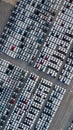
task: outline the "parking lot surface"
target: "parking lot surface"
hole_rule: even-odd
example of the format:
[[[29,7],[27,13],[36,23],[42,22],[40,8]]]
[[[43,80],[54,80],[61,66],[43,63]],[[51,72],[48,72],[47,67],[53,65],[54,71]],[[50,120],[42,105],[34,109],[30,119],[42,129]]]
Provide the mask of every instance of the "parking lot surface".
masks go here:
[[[72,31],[73,31],[72,27],[73,21],[72,13],[73,1],[71,0],[66,1],[62,0],[53,0],[55,1],[41,0],[38,1],[32,0],[27,1],[25,0],[18,1],[14,9],[15,1],[2,0],[4,1],[0,1],[0,19],[1,17],[0,26],[0,130],[73,130],[73,35]]]

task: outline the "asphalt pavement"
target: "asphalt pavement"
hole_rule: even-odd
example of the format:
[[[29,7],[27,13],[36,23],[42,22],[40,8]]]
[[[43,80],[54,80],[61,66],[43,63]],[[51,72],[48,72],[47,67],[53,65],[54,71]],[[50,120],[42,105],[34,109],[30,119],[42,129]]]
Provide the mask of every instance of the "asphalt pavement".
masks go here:
[[[0,52],[0,58],[2,58],[6,60],[11,62],[12,63],[21,67],[29,71],[29,72],[33,72],[40,76],[41,77],[42,77],[53,82],[55,84],[57,84],[61,86],[62,87],[66,88],[67,91],[65,96],[64,97],[64,98],[54,118],[49,129],[50,130],[67,130],[68,127],[70,123],[73,118],[73,80],[69,86],[65,85],[59,81],[57,80],[59,79],[55,79],[42,72],[36,70],[36,69],[29,65],[24,61],[19,60],[15,59],[12,58]],[[14,4],[7,2],[5,2],[1,0],[0,3],[0,36],[7,22]]]

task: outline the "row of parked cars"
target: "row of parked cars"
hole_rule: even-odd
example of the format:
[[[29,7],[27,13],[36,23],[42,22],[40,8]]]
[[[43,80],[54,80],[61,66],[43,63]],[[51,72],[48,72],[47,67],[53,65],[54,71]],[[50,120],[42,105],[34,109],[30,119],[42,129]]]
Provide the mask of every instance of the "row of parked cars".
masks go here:
[[[60,70],[64,60],[65,60],[67,54],[72,43],[73,34],[72,33],[73,30],[72,25],[73,24],[72,17],[72,1],[67,1],[65,0],[58,15],[54,24],[53,23],[52,23],[57,11],[59,6],[61,2],[61,0],[52,1],[44,0],[37,1],[33,0],[31,1],[29,0],[25,1],[27,0],[21,1],[18,1],[13,11],[12,12],[8,22],[1,36],[0,40],[1,48],[2,52],[3,52],[10,56],[14,58],[19,58],[22,60],[24,60],[32,64],[33,62],[33,65],[36,69],[44,72],[48,74],[46,75],[50,75],[55,78],[58,76],[59,69]],[[43,46],[44,38],[46,40],[44,44]],[[50,34],[49,31],[50,27],[51,29]],[[68,82],[69,85],[70,81],[70,79]],[[60,78],[61,80],[61,75]]]
[[[3,80],[7,80],[9,78],[13,78],[11,79],[17,81],[21,78],[19,77],[22,77],[22,74],[25,74],[25,72],[22,68],[21,70],[20,67],[15,66],[10,63],[10,65],[8,61],[7,63],[7,61],[0,58],[0,73],[2,74],[1,77]]]
[[[72,45],[73,33],[72,34],[73,28],[72,11],[72,5],[73,1],[69,1],[65,0],[57,17],[55,23],[54,23],[52,28],[46,40],[45,44],[44,44],[42,49],[36,62],[34,66],[37,70],[40,70],[44,72],[48,72],[46,73],[52,76],[55,77],[58,75],[59,70],[60,70],[64,60],[65,60],[67,54],[71,45]]]
[[[59,77],[59,80],[64,83],[68,85],[69,85],[73,77],[73,48],[72,48],[67,59],[62,71]]]
[[[33,105],[33,106],[30,113],[34,112],[34,109],[36,106],[37,110],[35,108],[36,115],[39,109],[41,109],[42,105],[43,104],[39,105],[40,102],[45,102],[47,94],[48,94],[50,89],[52,85],[52,83],[51,82],[44,79],[39,79],[39,82],[38,79],[40,77],[32,73],[30,74],[26,71],[17,66],[16,66],[9,62],[2,59],[0,59],[0,76],[1,74],[0,81],[0,129],[3,129],[3,127],[5,124],[9,116],[10,115],[11,121],[9,122],[14,121],[14,120],[17,114],[17,117],[15,121],[18,121],[19,123],[19,115],[21,120],[26,111],[26,115],[29,107],[32,103]],[[13,127],[11,124],[10,128],[9,127],[8,125],[7,129],[13,129],[11,128]],[[38,81],[39,83],[39,84],[37,83]],[[20,112],[20,114],[17,113]],[[12,123],[14,124],[14,122]],[[8,72],[10,73],[7,73]],[[23,116],[20,116],[21,115]]]
[[[63,98],[66,91],[66,90],[62,88],[57,85],[55,85],[55,86],[50,96],[51,97],[49,97],[44,109],[43,110],[43,111],[40,116],[38,122],[36,123],[35,130],[48,130],[49,127],[58,109]]]
[[[14,58],[19,58],[19,59],[27,61],[31,63],[33,62],[38,52],[40,47],[41,47],[42,43],[46,36],[52,24],[53,19],[55,15],[61,1],[62,0],[55,0],[57,1],[51,0],[52,1],[45,0],[41,0],[37,1],[33,0],[22,0],[18,2],[17,3],[14,9],[15,10],[13,10],[8,22],[0,39],[1,46],[2,51],[8,55]]]
[[[17,102],[16,103],[14,108],[11,114],[5,127],[5,130],[11,130],[9,129],[15,130],[22,129],[20,130],[24,129],[29,130],[27,129],[32,129],[33,126],[36,119],[39,114],[42,107],[45,101],[47,96],[49,93],[52,83],[44,79],[40,79],[40,82],[37,75],[31,74],[30,73],[29,77],[28,77],[23,89],[19,97]],[[39,82],[37,86],[37,81]]]
[[[39,50],[41,46],[43,41],[47,35],[47,33],[51,27],[52,25],[53,19],[55,16],[57,10],[61,1],[62,0],[57,0],[55,1],[51,0],[51,1],[45,0],[41,0],[37,1],[33,0],[22,0],[18,2],[17,3],[17,4],[12,12],[12,13],[6,26],[3,33],[2,34],[0,41],[2,47],[1,48],[3,52],[10,56],[14,58],[18,58],[22,60],[28,61],[29,63],[33,63]]]
[[[28,130],[33,129],[35,124],[37,123],[36,128],[39,130],[38,122],[36,121],[39,121],[38,117],[40,114],[42,115],[44,111],[46,115],[47,110],[49,112],[48,114],[50,114],[47,116],[50,116],[48,120],[49,121],[47,124],[49,127],[49,122],[51,122],[54,116],[54,115],[58,108],[61,102],[66,91],[64,88],[60,87],[57,85],[53,86],[53,83],[45,79],[41,78],[39,78],[39,76],[33,73],[29,73],[28,71],[24,70],[17,66],[9,62],[2,59],[0,59],[0,69],[1,67],[0,73],[1,77],[0,78],[0,129],[3,130],[3,129],[6,130]],[[6,73],[6,69],[7,71],[9,68],[10,73]],[[44,130],[44,126],[41,126],[42,129],[40,130]],[[43,116],[44,120],[46,120],[44,116],[44,114]],[[51,91],[52,87],[53,88],[52,93]],[[19,74],[16,76],[16,73]],[[16,77],[16,79],[15,80],[15,75]],[[51,95],[49,94],[51,93]],[[48,110],[46,109],[50,109]],[[49,96],[50,95],[50,98]],[[50,106],[47,106],[48,105]]]
[[[73,130],[73,119],[68,129],[69,130]]]
[[[11,101],[9,101],[10,99],[11,94],[13,96],[11,97],[16,97],[18,90],[19,92],[22,88],[23,83],[27,74],[27,71],[25,71],[19,67],[14,65],[9,62],[7,62],[7,61],[0,58],[0,119],[5,110],[8,103],[8,101],[11,102],[13,102],[13,99],[11,99]]]

